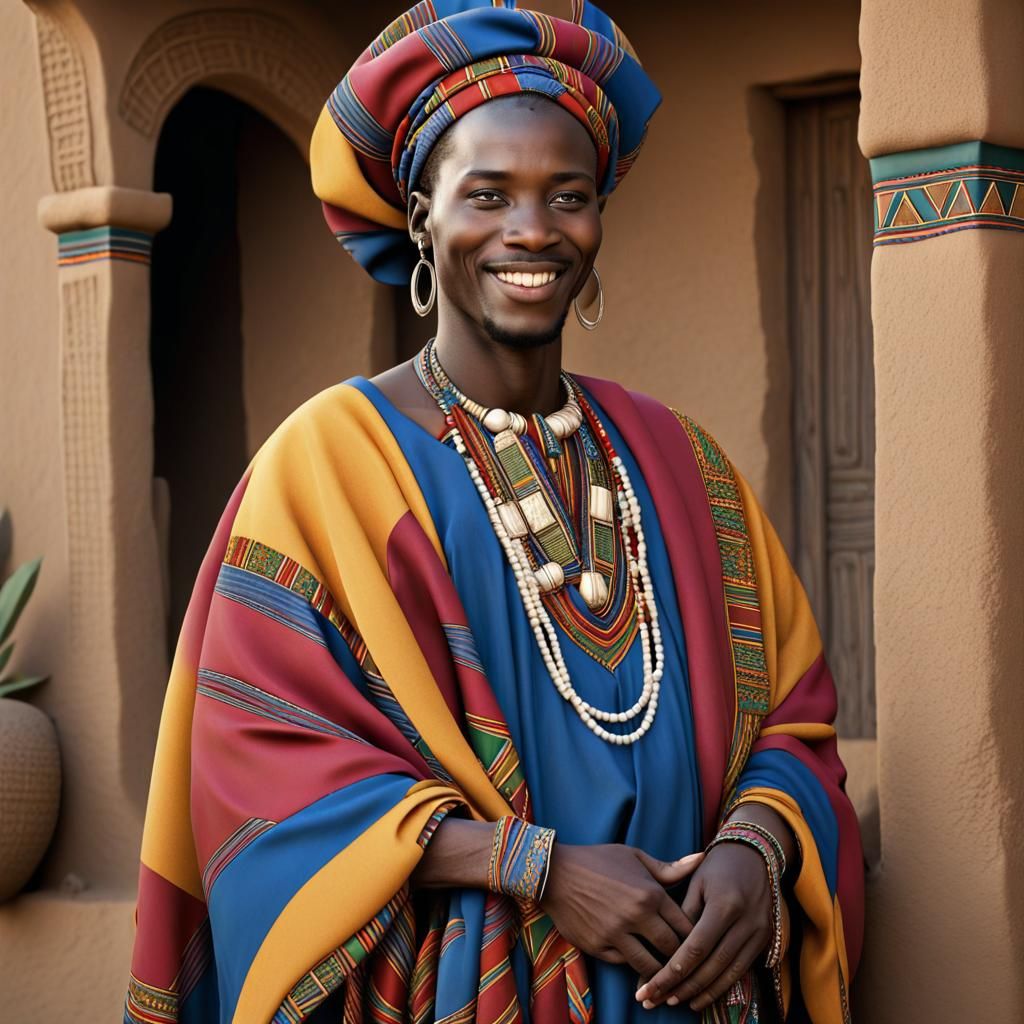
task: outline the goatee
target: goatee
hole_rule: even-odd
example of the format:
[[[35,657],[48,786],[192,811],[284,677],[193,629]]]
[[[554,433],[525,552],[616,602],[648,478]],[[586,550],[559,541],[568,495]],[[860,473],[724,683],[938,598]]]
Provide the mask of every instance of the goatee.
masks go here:
[[[567,309],[557,321],[547,328],[539,332],[529,333],[511,331],[502,327],[489,317],[485,315],[483,322],[483,326],[488,335],[495,343],[517,350],[524,350],[542,347],[551,344],[560,338],[568,313]]]

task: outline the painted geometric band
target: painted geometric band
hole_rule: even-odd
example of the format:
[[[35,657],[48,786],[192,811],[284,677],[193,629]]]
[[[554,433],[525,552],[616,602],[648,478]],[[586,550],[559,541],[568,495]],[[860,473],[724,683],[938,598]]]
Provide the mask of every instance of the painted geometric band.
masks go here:
[[[111,226],[105,226],[84,230],[65,232],[58,235],[58,267],[72,266],[83,263],[107,260],[118,260],[149,265],[153,238],[152,234],[136,230]]]
[[[916,241],[960,230],[978,228],[1024,231],[1024,150],[973,142],[876,158],[871,161],[874,198],[875,246]]]

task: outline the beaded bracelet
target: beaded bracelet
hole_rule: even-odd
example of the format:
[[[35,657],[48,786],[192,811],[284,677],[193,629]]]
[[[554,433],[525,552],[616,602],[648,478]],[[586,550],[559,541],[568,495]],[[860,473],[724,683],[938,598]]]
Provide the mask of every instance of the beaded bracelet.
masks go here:
[[[768,829],[753,821],[736,819],[726,823],[721,831],[744,830],[755,832],[770,844],[779,863],[779,871],[780,877],[785,875],[788,866],[784,851],[776,836]]]
[[[539,827],[514,816],[504,816],[496,823],[488,872],[488,888],[492,891],[536,902],[542,897],[548,876],[550,857],[556,834],[554,829]]]
[[[781,962],[784,941],[783,908],[781,877],[786,864],[780,845],[770,832],[762,827],[748,821],[731,821],[724,824],[707,848],[707,852],[724,842],[738,842],[756,849],[764,859],[768,875],[772,900],[772,939],[766,959],[766,966],[773,969]]]

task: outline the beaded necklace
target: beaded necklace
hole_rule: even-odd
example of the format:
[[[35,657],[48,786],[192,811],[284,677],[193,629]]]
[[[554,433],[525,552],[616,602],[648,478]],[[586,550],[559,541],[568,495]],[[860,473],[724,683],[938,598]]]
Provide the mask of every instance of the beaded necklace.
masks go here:
[[[656,713],[664,664],[664,653],[641,520],[641,510],[624,465],[597,416],[575,381],[564,370],[559,377],[569,399],[563,411],[544,417],[555,440],[560,441],[585,425],[596,455],[599,444],[615,480],[604,478],[610,486],[591,483],[589,521],[614,529],[613,485],[619,513],[618,524],[631,584],[636,593],[636,613],[643,658],[643,688],[636,702],[624,712],[609,712],[588,703],[574,690],[544,598],[565,586],[564,565],[552,559],[540,565],[534,551],[548,552],[543,535],[551,542],[551,521],[541,513],[547,508],[544,487],[514,427],[527,431],[527,418],[498,409],[486,409],[463,395],[441,368],[432,338],[420,353],[416,366],[419,378],[445,415],[454,447],[464,461],[516,579],[531,630],[556,689],[573,708],[590,731],[607,742],[619,745],[635,743],[650,729]],[[494,459],[467,445],[463,432],[467,415],[486,429],[497,427],[493,443]],[[599,723],[629,723],[642,714],[641,723],[628,734],[610,732]],[[550,439],[541,434],[546,447]]]

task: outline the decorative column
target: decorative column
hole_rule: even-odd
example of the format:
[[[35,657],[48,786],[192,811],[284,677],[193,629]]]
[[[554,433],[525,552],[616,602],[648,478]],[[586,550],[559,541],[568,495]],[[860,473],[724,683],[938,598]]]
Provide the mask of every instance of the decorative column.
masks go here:
[[[1024,539],[1024,80],[1024,7],[1016,0],[864,0],[861,22],[862,80],[861,148],[871,161],[877,219],[872,284],[876,387],[876,558],[875,603],[882,868],[870,891],[865,961],[853,1018],[880,1024],[1021,1020],[1024,991],[1024,708],[1021,698],[1024,616],[1020,570]]]
[[[170,222],[171,196],[118,187],[87,187],[43,197],[38,207],[40,223],[58,236],[59,298],[61,309],[60,369],[69,574],[67,603],[73,670],[62,682],[76,692],[63,695],[59,721],[65,765],[65,795],[61,829],[74,838],[74,868],[91,888],[119,889],[135,876],[147,780],[136,766],[148,763],[160,704],[157,693],[166,672],[162,601],[153,504],[151,375],[149,361],[149,256],[153,234]]]

